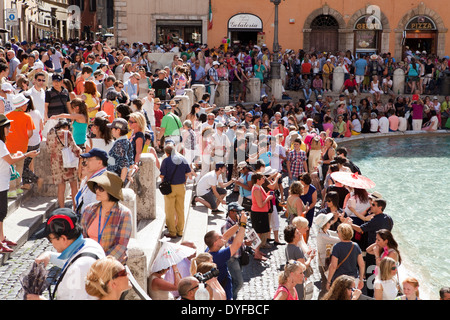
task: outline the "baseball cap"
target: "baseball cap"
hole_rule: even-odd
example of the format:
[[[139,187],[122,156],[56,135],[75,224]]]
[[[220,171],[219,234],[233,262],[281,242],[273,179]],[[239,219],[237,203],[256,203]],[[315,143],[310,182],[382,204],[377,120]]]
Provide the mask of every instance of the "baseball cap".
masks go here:
[[[52,81],[62,81],[63,79],[61,75],[57,74],[53,74],[52,77]]]
[[[57,208],[51,213],[49,217],[45,223],[45,227],[41,237],[48,237],[49,234],[52,233],[59,235],[67,235],[70,231],[74,229],[77,223],[78,219],[75,213],[71,209],[67,208]]]
[[[244,206],[243,208],[238,202],[232,202],[228,204],[228,211],[233,210],[240,211],[244,210]]]
[[[108,127],[112,129],[114,128],[124,130],[128,130],[128,124],[126,120],[122,118],[115,118],[111,124],[108,124]]]
[[[108,159],[108,154],[103,150],[98,148],[94,148],[89,151],[89,152],[81,154],[80,156],[83,158],[86,158],[97,157],[104,161],[107,161]]]

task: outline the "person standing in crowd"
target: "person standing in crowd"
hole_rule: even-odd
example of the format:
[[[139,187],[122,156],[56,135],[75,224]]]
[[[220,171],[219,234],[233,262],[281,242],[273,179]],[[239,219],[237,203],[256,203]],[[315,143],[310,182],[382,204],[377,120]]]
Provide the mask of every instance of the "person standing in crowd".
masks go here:
[[[304,172],[308,172],[307,159],[306,152],[301,149],[302,141],[300,138],[296,138],[293,143],[294,149],[290,151],[287,156],[286,164],[289,178],[289,183],[290,185],[293,181],[297,181],[299,176],[303,174]]]
[[[249,260],[246,250],[246,244],[244,240],[243,243],[234,255],[231,256],[227,263],[228,269],[230,273],[232,280],[232,284],[233,300],[236,300],[238,293],[242,287],[244,283],[242,271],[244,262],[242,257],[246,256]],[[221,229],[222,234],[225,234],[227,230],[238,224],[243,213],[245,216],[244,208],[236,202],[232,202],[228,204],[228,211],[227,218],[224,224]],[[232,235],[225,246],[229,246],[233,244],[235,236]]]
[[[46,91],[45,102],[44,121],[47,121],[51,116],[56,115],[63,113],[69,113],[70,108],[70,99],[68,91],[62,87],[62,81],[63,79],[61,75],[55,74],[52,77],[52,87]]]
[[[207,232],[204,237],[204,241],[207,247],[206,251],[210,253],[213,258],[213,262],[217,265],[219,272],[218,280],[226,292],[226,296],[227,300],[231,300],[233,297],[233,290],[232,279],[228,267],[228,262],[236,253],[241,247],[244,240],[245,232],[247,225],[247,217],[245,214],[240,216],[240,220],[233,226],[227,230],[223,235],[214,230]],[[225,245],[234,234],[235,236],[234,241],[229,245],[224,248]]]
[[[162,118],[160,127],[157,139],[157,145],[161,145],[161,138],[164,137],[164,139],[169,139],[173,140],[177,148],[181,141],[180,140],[181,134],[180,129],[182,128],[182,124],[180,119],[177,115],[172,112],[172,106],[168,104],[164,104],[164,117]]]
[[[128,169],[134,164],[134,160],[133,149],[131,143],[127,138],[128,130],[128,123],[126,119],[120,118],[116,118],[112,123],[108,125],[115,140],[114,144],[108,154],[108,163],[107,170],[115,173],[121,177],[122,181],[126,181],[128,177]]]
[[[45,74],[41,72],[37,72],[34,77],[33,86],[27,91],[31,97],[31,100],[32,98],[35,109],[39,111],[42,117],[44,117],[45,111],[45,102],[46,92],[45,87],[46,89],[45,80]]]
[[[166,155],[161,164],[160,171],[160,175],[161,181],[167,181],[170,183],[172,191],[169,195],[164,195],[166,222],[168,232],[164,235],[171,238],[181,237],[184,232],[185,218],[184,205],[186,189],[185,185],[187,178],[191,176],[191,168],[184,156],[175,151],[175,147],[171,142],[164,147],[164,151]]]
[[[87,205],[82,213],[81,222],[83,229],[83,237],[93,239],[99,243],[104,250],[106,255],[112,255],[124,265],[127,260],[127,246],[130,239],[132,230],[131,211],[118,201],[123,201],[123,191],[122,193],[123,182],[117,174],[107,171],[102,174],[95,176],[87,181],[87,185],[91,192],[95,193],[97,202]]]
[[[63,164],[62,154],[62,150],[65,146],[65,141],[67,141],[67,145],[77,158],[81,153],[81,149],[76,144],[70,130],[70,125],[66,119],[59,119],[58,123],[50,130],[47,136],[47,147],[50,154],[51,166],[51,174],[53,182],[57,186],[58,204],[60,208],[65,208],[65,193],[66,183],[69,182],[71,190],[72,201],[73,207],[75,204],[74,198],[78,190],[77,172],[78,168],[77,167],[65,168]]]
[[[39,264],[43,263],[45,267],[50,263],[62,269],[56,281],[55,287],[51,293],[50,300],[92,300],[96,298],[89,295],[86,291],[85,283],[87,275],[93,263],[97,260],[105,257],[104,251],[98,242],[92,239],[87,239],[83,237],[83,230],[78,221],[76,214],[71,210],[67,208],[59,208],[53,211],[45,223],[45,228],[41,235],[47,238],[56,251],[46,251],[38,256],[34,261]],[[28,294],[25,300],[47,300],[43,296]]]
[[[283,271],[279,274],[278,287],[274,295],[273,300],[299,300],[299,294],[297,289],[296,289],[298,285],[303,284],[304,279],[304,272],[306,268],[301,262],[294,260],[289,260],[285,266]]]
[[[6,147],[11,153],[15,154],[17,153],[22,154],[27,152],[29,138],[32,137],[35,126],[32,118],[26,111],[31,100],[27,98],[21,93],[13,97],[12,104],[14,111],[8,112],[7,117],[10,122],[10,131],[6,140]],[[15,163],[16,170],[21,177],[10,182],[10,191],[7,196],[13,198],[22,193],[21,185],[22,177],[24,169],[25,158]]]
[[[34,150],[24,154],[18,153],[12,155],[8,150],[5,143],[9,134],[11,123],[12,121],[8,119],[4,114],[0,114],[0,253],[9,253],[14,251],[9,247],[17,244],[5,237],[3,226],[3,222],[7,215],[8,209],[8,194],[11,175],[10,167],[16,163],[23,160],[27,157],[34,157],[38,155],[38,151]]]
[[[95,192],[92,192],[87,185],[87,181],[98,176],[102,175],[106,170],[107,163],[108,159],[108,155],[105,151],[98,148],[92,148],[86,153],[81,154],[80,156],[83,160],[82,161],[82,165],[85,169],[86,176],[84,178],[81,182],[80,187],[75,197],[75,201],[76,213],[80,218],[86,206],[93,203],[97,201]]]
[[[341,275],[347,275],[356,278],[360,277],[357,286],[360,291],[363,288],[365,280],[365,265],[361,250],[358,245],[350,240],[353,238],[353,230],[350,225],[342,223],[338,227],[337,233],[339,238],[341,241],[333,246],[327,281],[327,290],[330,290],[331,284]]]

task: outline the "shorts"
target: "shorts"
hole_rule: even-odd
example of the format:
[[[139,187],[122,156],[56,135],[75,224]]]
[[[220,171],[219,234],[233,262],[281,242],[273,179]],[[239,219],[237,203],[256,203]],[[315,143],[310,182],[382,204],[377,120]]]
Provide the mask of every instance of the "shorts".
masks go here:
[[[204,195],[200,196],[199,197],[203,199],[209,203],[211,207],[212,210],[216,210],[217,209],[217,205],[216,203],[217,199],[212,190],[209,191],[209,192]],[[219,195],[225,194],[227,193],[226,189],[217,187],[216,189]]]
[[[251,211],[251,217],[250,215],[252,226],[256,233],[261,234],[265,233],[270,232],[270,227],[269,216],[268,212],[257,212]]]

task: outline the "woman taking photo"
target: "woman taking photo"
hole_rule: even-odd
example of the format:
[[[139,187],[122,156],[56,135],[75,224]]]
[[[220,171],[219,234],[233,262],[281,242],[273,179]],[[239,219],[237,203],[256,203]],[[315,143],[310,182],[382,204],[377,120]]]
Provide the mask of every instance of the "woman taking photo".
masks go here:
[[[260,247],[266,243],[270,230],[269,215],[269,210],[273,196],[272,194],[267,194],[262,185],[265,181],[264,175],[260,173],[256,173],[252,175],[252,196],[251,217],[252,225],[261,240],[261,244],[255,249],[254,259],[263,261],[267,260],[260,251]]]
[[[330,290],[331,284],[341,275],[347,275],[355,278],[359,278],[357,289],[362,290],[364,283],[365,265],[361,250],[358,245],[358,244],[351,241],[353,234],[353,229],[349,224],[343,223],[339,225],[337,232],[340,242],[334,245],[332,250],[327,285],[327,290]]]
[[[96,194],[96,199],[98,202],[87,205],[82,213],[81,224],[83,228],[83,237],[90,238],[96,240],[102,247],[107,255],[113,256],[123,264],[127,262],[127,247],[131,234],[132,229],[131,216],[131,211],[118,201],[123,201],[122,188],[123,184],[121,179],[114,173],[107,171],[101,175],[88,180],[87,184],[90,190]]]
[[[149,296],[154,300],[175,300],[171,292],[172,291],[178,291],[178,284],[181,279],[181,275],[176,264],[175,264],[170,267],[173,269],[174,279],[173,283],[168,281],[164,279],[164,275],[168,272],[170,268],[167,268],[159,270],[153,270],[150,276],[148,283],[148,288]]]
[[[67,145],[76,156],[79,157],[81,153],[81,149],[76,144],[71,133],[69,122],[65,119],[59,119],[55,127],[51,129],[47,135],[47,147],[50,154],[50,161],[51,175],[53,180],[53,184],[57,185],[58,189],[58,204],[60,208],[65,208],[65,193],[66,183],[69,182],[71,190],[72,203],[75,204],[74,198],[78,190],[77,171],[77,167],[69,168],[63,168],[62,150],[65,146],[65,137],[67,140]]]
[[[6,217],[8,209],[8,193],[11,174],[11,165],[23,160],[28,157],[33,158],[38,155],[38,151],[34,150],[23,154],[19,152],[14,155],[11,155],[8,150],[5,143],[9,133],[11,121],[4,115],[0,113],[0,253],[9,253],[14,251],[9,246],[16,246],[15,242],[8,240],[4,234],[3,226],[3,222]]]
[[[108,256],[98,260],[92,264],[86,278],[85,288],[87,293],[92,296],[96,297],[100,300],[120,300],[122,294],[132,288],[129,278],[129,275],[126,269],[117,259],[112,256]]]
[[[375,279],[374,284],[374,298],[377,300],[394,300],[397,296],[399,289],[399,284],[397,281],[398,277],[397,274],[398,270],[397,267],[396,262],[393,258],[386,257],[381,260],[379,268],[379,273]]]
[[[298,293],[296,289],[296,286],[303,283],[304,279],[304,275],[303,273],[307,268],[300,262],[293,260],[289,260],[286,264],[283,271],[279,275],[278,281],[279,285],[274,295],[273,300],[299,300]]]

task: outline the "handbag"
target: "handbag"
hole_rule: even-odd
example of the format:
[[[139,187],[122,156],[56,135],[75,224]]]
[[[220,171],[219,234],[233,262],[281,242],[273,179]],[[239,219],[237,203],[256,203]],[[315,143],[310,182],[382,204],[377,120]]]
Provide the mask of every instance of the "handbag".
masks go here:
[[[62,150],[63,168],[76,168],[78,165],[78,157],[76,156],[72,150],[68,145],[67,141],[67,137],[68,133],[64,131],[64,142]]]
[[[243,196],[242,205],[246,211],[251,211],[252,201],[251,199],[244,197]]]
[[[247,248],[241,250],[241,255],[239,259],[239,262],[241,266],[245,266],[249,264],[250,260],[250,253],[249,253]]]
[[[160,192],[164,195],[168,195],[172,193],[171,184],[171,182],[178,167],[178,164],[177,164],[174,171],[173,172],[170,181],[162,181],[159,186],[159,188]]]

